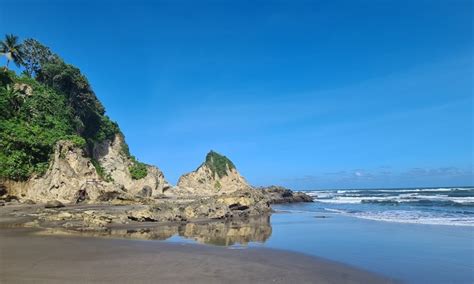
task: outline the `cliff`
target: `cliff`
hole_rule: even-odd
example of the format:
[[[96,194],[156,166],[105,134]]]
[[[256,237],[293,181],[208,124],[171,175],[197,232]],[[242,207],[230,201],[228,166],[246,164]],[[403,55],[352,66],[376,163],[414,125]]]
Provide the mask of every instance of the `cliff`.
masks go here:
[[[94,157],[89,157],[82,149],[77,147],[70,141],[59,140],[55,146],[52,160],[45,174],[34,176],[25,181],[4,180],[4,184],[8,193],[21,199],[42,203],[52,200],[58,200],[65,203],[75,203],[79,201],[101,202],[112,200],[116,198],[129,199],[150,197],[160,194],[169,187],[162,172],[156,167],[146,165],[147,173],[145,177],[137,180],[133,179],[128,168],[134,163],[131,159],[116,149],[124,142],[119,135],[114,141],[107,140],[98,145],[101,151],[96,151]],[[81,194],[84,200],[78,200]]]
[[[124,137],[118,125],[107,116],[104,107],[95,94],[87,79],[79,69],[67,63],[49,49],[38,42],[30,39],[23,44],[24,52],[22,62],[26,71],[20,75],[6,69],[0,69],[0,187],[5,194],[23,200],[42,202],[53,200],[69,203],[80,201],[100,202],[117,198],[128,199],[153,197],[163,193],[169,186],[160,170],[156,167],[143,164],[130,154]]]

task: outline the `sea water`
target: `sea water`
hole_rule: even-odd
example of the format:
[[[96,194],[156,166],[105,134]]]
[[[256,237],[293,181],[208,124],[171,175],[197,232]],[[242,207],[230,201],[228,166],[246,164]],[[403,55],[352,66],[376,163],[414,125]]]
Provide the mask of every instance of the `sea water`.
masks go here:
[[[265,247],[298,252],[339,262],[379,274],[406,283],[474,283],[474,187],[454,187],[449,188],[361,189],[317,190],[305,192],[315,198],[315,202],[276,205],[272,206],[276,211],[270,218],[260,218],[251,222],[228,222],[224,224],[215,224],[201,230],[188,230],[181,228],[178,232],[185,232],[167,239],[173,242],[196,242],[242,249],[250,247]],[[199,235],[185,234],[196,231]]]
[[[408,283],[474,283],[474,187],[457,187],[452,188],[385,189],[355,190],[316,190],[306,192],[315,198],[315,202],[273,206],[278,211],[271,216],[272,235],[265,243],[252,245],[296,251],[348,264],[381,274]]]

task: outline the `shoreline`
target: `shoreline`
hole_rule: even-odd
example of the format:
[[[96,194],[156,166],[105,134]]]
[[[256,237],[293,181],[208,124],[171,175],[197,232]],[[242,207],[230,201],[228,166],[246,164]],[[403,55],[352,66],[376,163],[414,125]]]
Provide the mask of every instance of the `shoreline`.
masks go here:
[[[127,283],[131,282],[140,283],[160,282],[171,283],[220,283],[224,282],[237,283],[315,283],[394,283],[390,279],[343,264],[302,254],[273,249],[261,248],[232,249],[199,244],[177,243],[110,238],[101,238],[81,236],[37,235],[31,234],[35,229],[20,228],[12,229],[1,228],[0,233],[0,254],[2,261],[0,272],[0,281],[7,283],[17,282],[54,283],[99,283],[110,282]]]

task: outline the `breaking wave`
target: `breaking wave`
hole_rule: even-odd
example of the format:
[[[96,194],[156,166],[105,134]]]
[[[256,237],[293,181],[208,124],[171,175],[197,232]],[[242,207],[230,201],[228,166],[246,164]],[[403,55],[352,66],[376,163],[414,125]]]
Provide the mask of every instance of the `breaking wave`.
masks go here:
[[[319,190],[305,192],[315,198],[315,205],[323,209],[337,214],[341,214],[371,220],[406,223],[441,225],[474,226],[474,187],[454,187],[452,188],[426,188],[404,189],[361,189],[353,190],[349,189],[337,190]]]

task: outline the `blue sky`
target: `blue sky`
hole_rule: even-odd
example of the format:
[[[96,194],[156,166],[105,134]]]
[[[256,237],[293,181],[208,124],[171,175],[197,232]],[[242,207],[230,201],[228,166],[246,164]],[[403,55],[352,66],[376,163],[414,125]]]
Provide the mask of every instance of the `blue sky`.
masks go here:
[[[119,123],[134,154],[141,160],[158,166],[173,184],[181,174],[196,169],[211,148],[230,157],[250,183],[257,185],[280,184],[298,189],[352,187],[384,187],[474,185],[473,162],[473,1],[426,1],[380,0],[362,1],[151,1],[0,1],[0,34],[13,33],[23,38],[33,37],[50,47],[67,61],[79,67],[87,76],[110,117]]]

